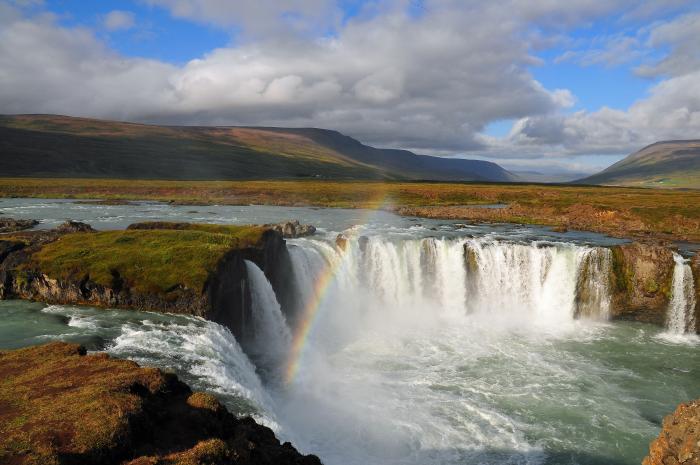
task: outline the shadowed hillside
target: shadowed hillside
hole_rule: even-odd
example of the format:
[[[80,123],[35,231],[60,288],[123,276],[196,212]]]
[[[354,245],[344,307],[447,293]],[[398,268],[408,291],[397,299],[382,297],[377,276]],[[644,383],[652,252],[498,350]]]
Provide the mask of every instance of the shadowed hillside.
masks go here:
[[[334,131],[318,129],[299,129],[224,127],[157,126],[48,115],[0,116],[0,156],[3,176],[194,180],[222,180],[278,178],[383,179],[419,179],[465,181],[513,181],[515,176],[491,162],[423,156],[400,150],[376,149]]]
[[[686,141],[665,141],[652,144],[618,162],[597,174],[577,181],[578,183],[654,187],[679,187],[700,188],[700,140],[688,140]]]

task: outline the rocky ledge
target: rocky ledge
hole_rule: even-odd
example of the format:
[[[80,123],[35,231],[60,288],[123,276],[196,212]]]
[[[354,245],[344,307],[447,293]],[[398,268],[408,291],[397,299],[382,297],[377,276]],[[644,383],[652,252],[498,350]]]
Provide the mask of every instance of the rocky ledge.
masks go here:
[[[657,438],[651,443],[649,455],[643,460],[643,465],[700,465],[700,399],[694,401],[679,405],[675,411],[664,419],[662,430]]]
[[[672,283],[675,264],[672,250],[666,246],[636,242],[628,244],[612,247],[612,260],[613,276],[611,316],[615,319],[632,320],[645,322],[664,326],[667,310],[672,294]]]
[[[117,464],[128,465],[320,465],[319,459],[314,455],[303,456],[289,443],[281,444],[269,428],[259,425],[251,418],[236,418],[211,395],[192,391],[174,375],[152,368],[141,368],[135,362],[110,358],[106,353],[87,354],[81,346],[64,343],[50,344],[0,353],[0,463],[19,465],[63,465],[82,464],[105,465]]]
[[[25,220],[9,218],[4,218],[0,217],[0,233],[6,233],[19,231],[29,229],[40,223],[35,220]]]
[[[296,238],[309,236],[315,234],[316,229],[313,225],[301,224],[297,219],[276,224],[266,224],[264,226],[274,230],[281,234],[285,238]]]
[[[69,222],[52,231],[31,231],[0,236],[0,298],[18,298],[58,304],[75,304],[190,314],[203,317],[228,327],[244,347],[254,335],[251,326],[251,296],[245,261],[249,260],[262,269],[273,286],[284,311],[291,318],[295,317],[291,260],[281,233],[267,227],[177,223],[137,223],[122,231],[95,231],[83,223]]]

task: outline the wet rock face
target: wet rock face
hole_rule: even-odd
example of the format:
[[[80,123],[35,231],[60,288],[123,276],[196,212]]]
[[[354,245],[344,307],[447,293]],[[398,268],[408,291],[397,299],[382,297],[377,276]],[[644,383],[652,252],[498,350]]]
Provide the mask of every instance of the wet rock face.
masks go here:
[[[335,243],[338,248],[343,251],[347,250],[347,248],[349,244],[349,238],[345,235],[341,233],[336,236]]]
[[[672,251],[664,246],[640,243],[632,243],[613,247],[613,296],[611,308],[611,318],[616,319],[625,319],[664,325],[671,294],[673,274],[675,264]]]
[[[153,368],[142,368],[132,361],[113,359],[104,353],[86,355],[85,349],[75,344],[52,343],[8,352],[0,353],[0,462],[21,465],[39,464],[150,465],[158,464],[217,465],[320,465],[319,459],[313,455],[303,456],[289,443],[280,444],[273,431],[249,418],[238,419],[212,396],[205,393],[194,393],[175,376]]]
[[[33,220],[26,220],[0,217],[0,233],[14,232],[32,228],[40,222]]]
[[[700,253],[697,253],[691,261],[691,266],[695,283],[696,298],[695,300],[696,304],[695,311],[696,333],[700,334]]]
[[[669,415],[664,419],[662,429],[658,437],[651,443],[649,455],[643,460],[643,465],[700,465],[700,399],[691,402],[679,405],[673,414]]]
[[[112,274],[112,283],[108,286],[95,283],[86,276],[81,275],[69,280],[58,280],[44,274],[42,270],[29,267],[33,254],[47,244],[57,240],[66,234],[95,232],[90,226],[84,223],[68,221],[55,230],[41,231],[28,231],[15,234],[22,240],[0,241],[0,299],[15,298],[40,301],[56,304],[79,304],[181,313],[204,316],[208,303],[206,296],[188,289],[171,289],[166,297],[153,293],[135,292],[127,286],[115,269]]]
[[[281,234],[285,238],[293,238],[304,237],[312,235],[316,232],[316,228],[312,225],[301,224],[297,219],[277,224],[271,224],[265,225]]]
[[[261,268],[271,283],[284,312],[293,325],[299,312],[293,267],[285,241],[279,232],[269,229],[263,232],[261,243],[240,248],[234,248],[220,256],[215,270],[211,272],[202,290],[179,286],[161,292],[138,289],[115,269],[111,271],[111,282],[98,284],[85,273],[76,273],[68,278],[57,279],[49,275],[32,261],[32,255],[41,250],[44,245],[57,240],[66,234],[93,232],[89,225],[76,222],[69,222],[52,231],[32,231],[21,233],[22,240],[0,241],[0,299],[17,298],[40,301],[55,304],[76,304],[185,314],[203,317],[229,328],[245,350],[252,333],[252,304],[245,260],[249,260]],[[144,223],[132,225],[129,229],[187,229],[192,226],[187,223]]]
[[[67,233],[84,232],[95,232],[96,230],[86,223],[70,220],[62,224],[57,227],[56,231],[63,234]]]

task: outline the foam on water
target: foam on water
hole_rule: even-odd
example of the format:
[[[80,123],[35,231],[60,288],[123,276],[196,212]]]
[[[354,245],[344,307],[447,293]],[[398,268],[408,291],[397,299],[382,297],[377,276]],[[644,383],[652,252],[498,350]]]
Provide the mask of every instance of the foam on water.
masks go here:
[[[218,393],[235,412],[254,415],[304,452],[318,454],[327,465],[382,464],[599,465],[639,463],[662,418],[676,402],[698,396],[700,358],[691,346],[656,340],[656,329],[628,323],[609,325],[611,255],[608,249],[569,243],[504,240],[496,237],[416,237],[416,232],[398,228],[391,234],[350,241],[344,252],[325,237],[293,240],[289,247],[300,304],[316,299],[315,285],[332,271],[310,329],[297,376],[285,386],[275,376],[295,328],[285,320],[274,292],[262,271],[254,263],[246,262],[253,302],[254,339],[248,356],[226,328],[198,318],[55,306],[43,309],[43,314],[65,316],[71,333],[104,335],[110,354],[177,371],[192,387]],[[685,290],[686,264],[676,261],[676,273]]]
[[[279,381],[282,371],[282,366],[290,349],[291,339],[291,334],[273,289],[260,267],[247,260],[245,262],[250,283],[252,298],[253,342],[249,351],[257,366],[265,375],[266,380],[272,380]]]
[[[674,334],[684,334],[694,332],[695,323],[695,306],[696,302],[693,275],[691,267],[683,257],[674,252],[674,258],[675,264],[672,282],[672,295],[667,315],[667,321],[666,325],[669,333]]]
[[[147,365],[154,365],[176,370],[182,373],[188,373],[195,376],[195,386],[221,394],[231,399],[242,411],[251,413],[268,425],[275,426],[273,402],[257,376],[255,368],[229,330],[215,323],[196,318],[182,318],[179,323],[156,322],[147,320],[125,323],[121,328],[121,333],[108,348],[109,352],[115,356],[129,358]]]
[[[594,248],[564,244],[520,244],[480,239],[456,239],[388,240],[377,236],[350,242],[345,252],[320,240],[297,241],[291,252],[302,300],[310,297],[303,292],[330,269],[336,270],[309,336],[299,375],[286,390],[275,392],[281,425],[280,434],[307,451],[319,453],[328,464],[394,463],[399,464],[439,463],[528,464],[548,463],[542,432],[522,410],[527,403],[539,404],[542,409],[548,408],[548,394],[572,403],[561,410],[586,409],[587,397],[571,390],[585,376],[598,382],[599,399],[614,398],[617,393],[606,385],[604,367],[592,374],[586,360],[568,356],[556,347],[567,340],[585,344],[598,339],[609,327],[594,320],[605,319],[607,310],[580,315],[591,319],[575,320],[581,286],[587,289],[586,298],[595,299],[589,306],[609,302],[609,286],[590,284],[598,278],[608,279],[605,253]],[[603,437],[584,438],[594,447],[601,447]],[[594,412],[602,423],[606,412],[602,409]],[[633,424],[634,412],[627,412],[623,416]],[[606,406],[608,410],[622,410],[623,406]]]

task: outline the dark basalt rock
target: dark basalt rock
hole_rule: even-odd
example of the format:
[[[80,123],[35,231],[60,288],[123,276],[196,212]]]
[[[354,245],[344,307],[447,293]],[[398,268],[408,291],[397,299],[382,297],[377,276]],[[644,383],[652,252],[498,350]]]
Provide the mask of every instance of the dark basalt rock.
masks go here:
[[[6,233],[19,231],[29,229],[40,223],[36,220],[27,220],[8,218],[0,218],[0,233]]]

